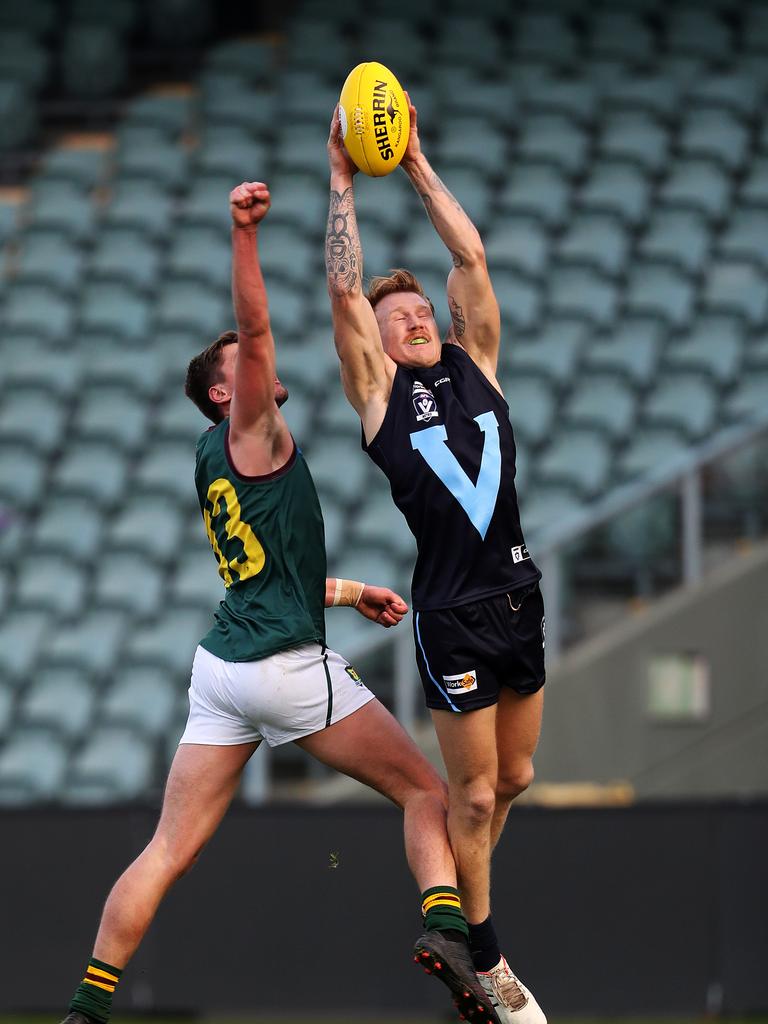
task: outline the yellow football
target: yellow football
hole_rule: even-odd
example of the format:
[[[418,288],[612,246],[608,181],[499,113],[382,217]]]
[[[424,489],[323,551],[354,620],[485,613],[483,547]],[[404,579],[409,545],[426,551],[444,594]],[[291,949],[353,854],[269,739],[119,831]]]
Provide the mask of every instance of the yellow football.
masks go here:
[[[398,80],[390,70],[380,63],[373,61],[359,64],[349,74],[342,89],[339,102],[339,116],[344,144],[351,158],[359,169],[370,176],[383,176],[390,173],[399,165],[408,143],[410,124],[408,105],[404,92]]]

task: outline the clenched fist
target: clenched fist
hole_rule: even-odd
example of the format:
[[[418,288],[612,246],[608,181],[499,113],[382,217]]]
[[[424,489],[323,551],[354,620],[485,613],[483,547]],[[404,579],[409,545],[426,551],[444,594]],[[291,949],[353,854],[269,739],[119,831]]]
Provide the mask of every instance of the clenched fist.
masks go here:
[[[242,228],[255,227],[263,218],[269,209],[271,202],[269,190],[266,184],[261,182],[244,182],[232,190],[229,197],[231,214],[235,227]]]

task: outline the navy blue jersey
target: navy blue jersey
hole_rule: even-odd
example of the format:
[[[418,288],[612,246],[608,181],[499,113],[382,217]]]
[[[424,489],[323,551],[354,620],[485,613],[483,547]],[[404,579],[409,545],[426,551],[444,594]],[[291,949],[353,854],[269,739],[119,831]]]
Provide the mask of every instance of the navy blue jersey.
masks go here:
[[[363,448],[387,476],[395,502],[416,539],[418,552],[412,583],[412,601],[415,611],[444,609],[510,591],[541,577],[528,552],[521,529],[514,481],[516,452],[508,405],[462,347],[450,343],[442,347],[440,362],[431,368],[397,368],[385,418],[374,440]]]

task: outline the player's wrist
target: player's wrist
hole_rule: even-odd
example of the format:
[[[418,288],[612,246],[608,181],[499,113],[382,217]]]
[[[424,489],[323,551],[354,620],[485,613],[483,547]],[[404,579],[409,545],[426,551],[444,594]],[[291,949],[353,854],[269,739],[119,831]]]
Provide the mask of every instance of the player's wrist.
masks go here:
[[[332,190],[341,191],[345,190],[353,185],[353,175],[351,171],[331,168],[330,185]]]
[[[365,584],[359,581],[335,578],[331,606],[349,606],[356,607],[358,606],[365,588]]]

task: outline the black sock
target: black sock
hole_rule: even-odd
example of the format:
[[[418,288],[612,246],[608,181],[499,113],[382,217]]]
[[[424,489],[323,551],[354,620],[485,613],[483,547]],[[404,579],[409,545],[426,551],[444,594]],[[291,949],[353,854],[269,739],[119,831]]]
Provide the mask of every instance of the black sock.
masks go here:
[[[473,963],[476,970],[482,972],[487,972],[493,969],[501,959],[501,954],[491,915],[486,920],[478,924],[469,924],[469,942]]]

